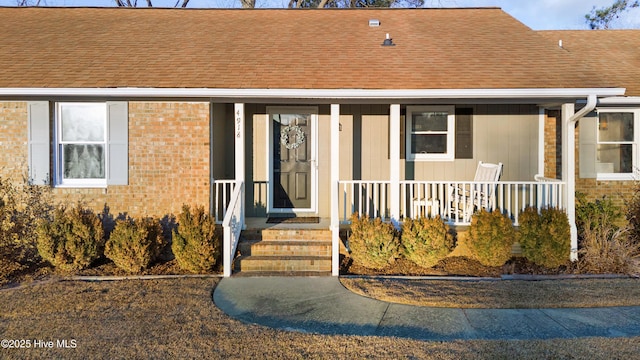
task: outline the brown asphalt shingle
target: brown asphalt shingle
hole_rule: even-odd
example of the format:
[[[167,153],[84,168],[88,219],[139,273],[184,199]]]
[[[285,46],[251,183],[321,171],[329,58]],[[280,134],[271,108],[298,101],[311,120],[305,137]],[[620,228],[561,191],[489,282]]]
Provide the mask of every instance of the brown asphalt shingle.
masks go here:
[[[610,79],[616,87],[625,87],[627,96],[640,96],[640,30],[576,30],[572,31],[541,31],[540,33],[556,45],[561,39],[564,48],[582,61],[587,63],[602,76]]]
[[[224,88],[407,89],[540,88],[556,88],[619,87],[620,83],[588,68],[587,64],[497,8],[449,9],[292,10],[134,9],[112,8],[0,8],[0,87],[51,87],[56,88],[85,87]],[[385,47],[381,46],[387,32],[397,46]],[[379,19],[381,27],[369,28],[368,19]]]

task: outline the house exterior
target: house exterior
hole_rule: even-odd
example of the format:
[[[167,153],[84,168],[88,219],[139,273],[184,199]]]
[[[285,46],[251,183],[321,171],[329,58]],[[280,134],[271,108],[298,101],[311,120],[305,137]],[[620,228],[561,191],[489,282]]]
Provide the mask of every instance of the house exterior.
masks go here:
[[[517,224],[519,211],[528,206],[565,208],[572,224],[572,258],[578,256],[573,192],[580,190],[595,196],[630,191],[638,159],[640,92],[640,31],[610,31],[534,32],[498,8],[439,9],[293,10],[218,10],[87,8],[0,8],[0,144],[0,166],[6,175],[28,170],[32,182],[52,187],[57,199],[83,200],[100,211],[106,204],[112,213],[161,216],[179,212],[183,203],[208,207],[225,227],[225,275],[230,275],[230,261],[246,218],[289,215],[327,217],[332,235],[332,274],[338,275],[339,226],[355,211],[396,222],[424,211],[445,216],[452,224],[466,224],[465,216],[452,215],[448,189],[455,186],[471,187],[478,161],[504,164],[500,182],[476,184],[493,188],[494,197],[479,206],[502,209]]]

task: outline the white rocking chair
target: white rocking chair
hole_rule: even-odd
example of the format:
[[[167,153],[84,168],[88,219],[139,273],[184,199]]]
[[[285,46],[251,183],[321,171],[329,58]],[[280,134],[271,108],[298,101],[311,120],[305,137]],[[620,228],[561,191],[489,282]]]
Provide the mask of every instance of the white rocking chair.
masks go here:
[[[462,220],[465,222],[469,222],[474,211],[481,208],[490,208],[494,201],[495,191],[497,186],[495,182],[499,181],[501,176],[503,163],[493,164],[480,161],[477,168],[474,178],[474,184],[463,186],[451,186],[449,190],[449,212],[450,220]]]

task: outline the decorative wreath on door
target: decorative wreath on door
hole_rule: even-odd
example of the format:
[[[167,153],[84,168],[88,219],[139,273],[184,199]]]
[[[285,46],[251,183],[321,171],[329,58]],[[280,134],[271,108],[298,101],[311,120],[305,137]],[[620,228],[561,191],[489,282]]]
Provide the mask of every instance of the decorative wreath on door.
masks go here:
[[[295,125],[282,127],[280,137],[281,144],[290,150],[292,149],[296,149],[305,142],[305,134],[299,126]],[[289,142],[289,132],[295,132],[295,136],[296,140],[295,142]]]

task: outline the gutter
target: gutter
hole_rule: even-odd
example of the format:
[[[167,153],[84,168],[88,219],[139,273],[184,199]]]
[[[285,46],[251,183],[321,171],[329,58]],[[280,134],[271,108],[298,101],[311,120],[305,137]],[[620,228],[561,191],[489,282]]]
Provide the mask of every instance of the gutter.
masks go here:
[[[228,88],[224,89],[216,88],[148,88],[126,87],[124,88],[0,88],[0,96],[8,97],[27,96],[40,96],[55,97],[59,96],[92,97],[166,98],[214,98],[241,99],[245,98],[264,99],[280,98],[285,99],[332,99],[373,100],[418,99],[510,99],[535,98],[540,99],[579,98],[593,94],[605,97],[623,96],[626,88],[547,88],[503,89],[394,89],[389,90],[379,89],[247,89]]]
[[[568,119],[568,125],[574,125],[582,118],[589,113],[594,110],[597,104],[597,95],[593,94],[589,94],[588,96],[586,105]]]
[[[567,215],[570,226],[571,247],[570,254],[571,261],[578,261],[578,242],[575,205],[575,186],[576,180],[575,171],[576,167],[575,148],[575,124],[582,118],[595,109],[598,99],[596,92],[588,95],[586,105],[581,109],[569,117],[563,125],[563,152],[562,161],[567,163],[563,167],[563,175],[566,179],[567,188],[566,195]],[[563,106],[563,112],[565,111]]]

